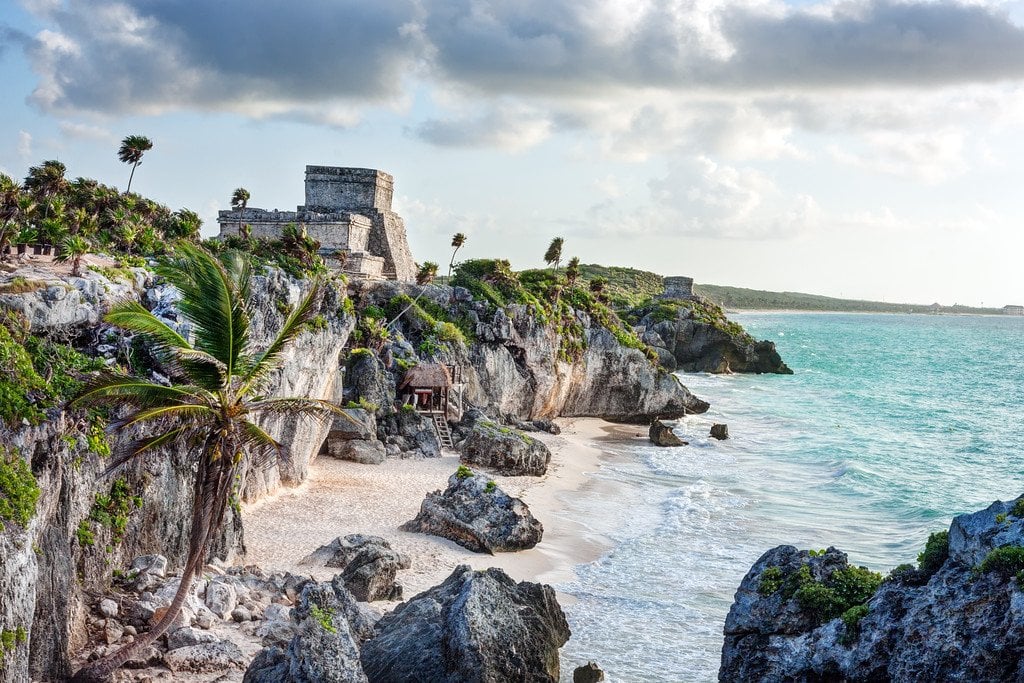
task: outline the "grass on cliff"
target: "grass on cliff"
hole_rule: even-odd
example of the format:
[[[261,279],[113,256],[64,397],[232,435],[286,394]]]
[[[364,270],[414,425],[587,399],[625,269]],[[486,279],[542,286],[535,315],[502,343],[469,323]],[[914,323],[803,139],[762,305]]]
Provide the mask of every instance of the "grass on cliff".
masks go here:
[[[40,494],[40,490],[28,464],[15,450],[0,445],[0,532],[5,529],[7,523],[13,523],[25,528],[35,512],[35,507]]]
[[[632,324],[636,324],[649,315],[649,320],[656,324],[665,321],[674,321],[682,315],[697,322],[705,324],[746,343],[752,343],[756,341],[739,323],[729,320],[721,307],[709,301],[695,300],[671,300],[649,300],[627,312],[624,317]]]
[[[488,302],[495,308],[502,308],[511,304],[523,305],[539,324],[552,325],[559,338],[559,358],[568,362],[578,360],[587,348],[585,329],[577,314],[578,311],[588,314],[593,322],[609,331],[622,346],[643,351],[652,363],[657,361],[656,353],[640,340],[629,325],[625,324],[609,305],[604,295],[591,292],[582,276],[572,283],[566,278],[564,270],[557,273],[550,269],[533,269],[513,273],[507,260],[478,259],[464,262],[458,266],[450,284],[468,289],[476,299]]]

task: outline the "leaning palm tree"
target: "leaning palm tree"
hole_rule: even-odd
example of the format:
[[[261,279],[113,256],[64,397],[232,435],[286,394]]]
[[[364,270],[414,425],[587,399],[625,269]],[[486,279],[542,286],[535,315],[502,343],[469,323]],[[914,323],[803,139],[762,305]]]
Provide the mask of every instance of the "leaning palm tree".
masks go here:
[[[574,257],[567,263],[566,280],[569,287],[574,287],[580,275],[580,261],[578,257]]]
[[[181,292],[179,311],[195,332],[192,343],[134,301],[117,305],[105,318],[109,323],[149,339],[158,355],[179,383],[169,387],[146,380],[115,373],[102,374],[89,381],[72,403],[78,406],[121,405],[127,412],[110,427],[123,434],[148,426],[148,436],[129,440],[111,457],[108,472],[141,455],[171,444],[181,447],[196,461],[190,540],[180,585],[166,613],[150,631],[137,637],[133,643],[78,671],[73,682],[107,681],[115,669],[155,641],[174,622],[189,593],[193,578],[199,574],[207,559],[210,543],[223,521],[235,480],[243,466],[266,462],[280,453],[282,447],[256,423],[263,415],[312,416],[321,419],[342,411],[329,402],[305,398],[265,398],[262,393],[272,372],[280,365],[285,351],[317,312],[323,285],[317,280],[308,295],[292,310],[275,339],[263,350],[256,349],[250,336],[250,265],[236,252],[227,252],[221,261],[194,243],[178,242],[169,258],[156,271]]]
[[[30,167],[24,182],[24,188],[35,195],[45,207],[44,218],[49,218],[54,198],[69,187],[69,183],[65,177],[66,167],[62,162],[55,160],[46,160],[41,165]]]
[[[234,190],[231,199],[231,205],[233,209],[239,212],[238,233],[241,237],[248,238],[248,234],[243,231],[243,213],[247,206],[250,195],[249,191],[244,188],[240,187]]]
[[[132,164],[132,168],[125,194],[129,194],[135,170],[142,160],[144,153],[152,149],[153,145],[152,141],[147,137],[140,135],[128,135],[122,141],[118,153],[119,160],[123,162]]]
[[[454,250],[450,261],[448,275],[448,279],[450,282],[456,254],[465,243],[467,238],[465,234],[458,232],[453,237],[451,244]]]
[[[423,286],[430,284],[435,279],[438,268],[438,263],[427,261],[419,267],[416,277],[416,284]]]
[[[549,266],[553,266],[556,274],[558,270],[562,256],[562,250],[564,242],[563,238],[559,237],[553,238],[553,239],[544,255],[544,260]]]

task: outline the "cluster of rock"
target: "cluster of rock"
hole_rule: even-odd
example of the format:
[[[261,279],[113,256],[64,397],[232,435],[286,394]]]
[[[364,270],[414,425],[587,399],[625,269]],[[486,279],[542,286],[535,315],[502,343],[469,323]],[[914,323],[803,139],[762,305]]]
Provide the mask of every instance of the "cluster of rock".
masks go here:
[[[472,551],[489,553],[517,551],[532,548],[540,542],[543,534],[543,525],[531,513],[527,504],[520,499],[509,496],[493,481],[463,467],[449,478],[447,489],[428,494],[415,518],[402,526],[402,530],[430,534],[449,539]]]
[[[378,536],[358,534],[337,538],[329,544],[322,546],[299,562],[300,566],[319,566],[343,570],[340,576],[346,588],[360,602],[371,602],[381,600],[401,600],[403,591],[401,585],[395,581],[398,570],[411,568],[409,557],[394,550],[386,540]]]
[[[322,582],[288,573],[266,573],[255,567],[219,569],[208,567],[203,579],[196,581],[179,618],[164,637],[129,661],[123,678],[143,680],[162,678],[166,669],[173,675],[243,673],[245,683],[372,683],[399,680],[464,681],[526,680],[556,682],[559,678],[559,650],[571,633],[551,587],[527,582],[516,583],[498,568],[478,572],[461,565],[441,584],[408,600],[383,618],[352,591],[361,585],[348,571],[368,551],[393,552],[382,539],[350,535],[312,553],[313,562],[346,569],[331,580]],[[165,576],[167,560],[160,556],[139,557],[121,583],[125,592],[98,600],[88,621],[91,640],[97,644],[87,657],[92,660],[129,643],[158,620],[179,585],[180,578]]]
[[[916,569],[909,565],[897,568],[880,586],[857,619],[832,619],[820,625],[785,591],[785,582],[805,565],[821,580],[847,567],[845,554],[832,550],[814,557],[791,546],[780,546],[765,553],[744,577],[726,621],[720,680],[794,681],[798,680],[895,681],[994,681],[1021,680],[1024,673],[1024,573],[1024,509],[1023,498],[1010,502],[996,502],[984,510],[956,517],[948,530],[948,549],[936,551]]]
[[[660,365],[670,371],[725,373],[733,372],[751,373],[792,374],[792,370],[786,365],[777,351],[773,341],[757,341],[744,332],[724,326],[719,326],[697,319],[692,308],[680,306],[676,318],[668,320],[660,320],[654,310],[642,316],[635,328],[644,342],[651,346],[658,353]]]

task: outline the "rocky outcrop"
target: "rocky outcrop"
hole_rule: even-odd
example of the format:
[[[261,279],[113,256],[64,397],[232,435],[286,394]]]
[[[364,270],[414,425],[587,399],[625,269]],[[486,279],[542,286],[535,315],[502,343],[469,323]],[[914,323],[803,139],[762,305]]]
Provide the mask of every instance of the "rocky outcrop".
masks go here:
[[[341,577],[347,590],[359,601],[366,602],[381,600],[401,600],[403,587],[395,581],[397,570],[411,568],[409,557],[394,550],[386,540],[378,536],[353,534],[337,538],[329,544],[321,547],[299,562],[302,566],[324,566],[343,570]]]
[[[291,617],[296,632],[286,651],[274,646],[261,651],[252,661],[243,679],[244,683],[365,683],[367,679],[361,667],[359,645],[362,640],[372,634],[372,628],[359,611],[354,599],[337,578],[331,583],[309,583],[303,589],[297,606],[292,610]]]
[[[461,458],[463,462],[495,471],[503,475],[512,476],[528,475],[540,476],[546,473],[552,454],[545,444],[513,428],[500,426],[490,420],[480,419],[473,426],[463,444]]]
[[[467,566],[460,566],[440,585],[416,596],[377,622],[376,636],[364,643],[362,650],[363,666],[370,683],[420,680],[441,683],[482,683],[494,681],[555,682],[559,680],[559,649],[570,637],[568,624],[550,586],[526,582],[516,583],[498,568],[475,572]]]
[[[109,279],[98,272],[86,270],[81,277],[56,278],[51,274],[37,279],[30,274],[22,276],[21,287],[17,283],[0,281],[0,309],[18,311],[30,324],[34,333],[98,324],[107,310],[116,302],[128,298],[138,298],[144,290],[150,278],[149,272],[141,268],[127,271],[131,276],[130,280]]]
[[[325,443],[323,454],[337,459],[372,465],[383,463],[386,457],[385,445],[376,439],[370,440],[329,440]]]
[[[649,440],[655,445],[661,447],[677,447],[687,445],[687,442],[684,441],[675,434],[671,426],[667,425],[660,420],[656,420],[651,423],[649,430]]]
[[[670,371],[723,373],[757,373],[792,374],[792,370],[784,363],[772,341],[756,341],[738,325],[727,320],[720,308],[706,301],[694,299],[683,301],[663,301],[633,312],[634,319],[638,320],[636,329],[643,340],[654,348],[663,367]]]
[[[514,304],[497,309],[484,302],[473,300],[467,291],[434,285],[425,288],[423,297],[448,311],[449,318],[471,321],[476,335],[468,348],[440,349],[435,357],[463,368],[468,402],[510,422],[557,417],[589,416],[646,424],[655,416],[674,418],[707,411],[708,404],[691,394],[674,376],[655,367],[641,350],[623,346],[610,331],[579,310],[576,316],[584,346],[579,358],[568,362],[561,352],[562,339],[558,327],[538,319],[526,305]],[[391,282],[367,282],[360,285],[358,296],[363,305],[385,306],[398,294],[419,295],[421,287]],[[417,334],[416,323],[401,319],[396,325],[410,334]]]
[[[379,421],[378,437],[386,444],[389,454],[404,457],[411,454],[427,457],[441,457],[441,446],[436,430],[431,422],[418,413],[406,410],[400,410],[382,417]]]
[[[947,534],[933,534],[916,568],[908,565],[897,568],[864,603],[836,615],[836,602],[863,588],[867,575],[848,566],[845,555],[833,549],[813,557],[790,546],[781,546],[763,554],[743,580],[727,619],[719,680],[791,681],[795,680],[902,681],[1018,681],[1024,674],[1024,574],[1017,574],[1024,569],[1024,500],[996,502],[983,511],[955,518]]]
[[[726,424],[716,423],[711,426],[709,436],[718,440],[725,440],[729,439],[729,434],[728,427]]]
[[[541,541],[543,526],[530,512],[528,506],[522,500],[508,496],[493,481],[460,467],[460,471],[450,477],[445,492],[436,491],[427,495],[416,518],[401,526],[402,530],[430,534],[447,538],[475,552],[507,552],[531,548]]]

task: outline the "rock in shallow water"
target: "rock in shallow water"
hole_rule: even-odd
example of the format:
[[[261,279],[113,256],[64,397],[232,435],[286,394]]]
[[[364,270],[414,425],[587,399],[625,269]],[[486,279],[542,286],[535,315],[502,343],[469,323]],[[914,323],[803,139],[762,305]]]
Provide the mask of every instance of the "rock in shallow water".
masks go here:
[[[649,438],[651,442],[660,447],[676,447],[688,445],[688,443],[684,441],[675,434],[672,428],[659,420],[655,420],[651,425],[649,429]]]
[[[363,666],[370,683],[397,681],[430,681],[438,683],[482,683],[494,681],[527,681],[543,683],[559,681],[559,649],[571,636],[568,624],[550,586],[526,582],[517,583],[498,568],[475,572],[463,564],[444,583],[416,596],[381,619],[376,626],[378,635],[364,644],[362,650]]]
[[[475,552],[506,552],[531,548],[541,541],[544,527],[531,513],[525,502],[507,495],[495,483],[480,475],[461,476],[458,472],[449,478],[445,492],[436,491],[427,495],[416,518],[401,526],[402,530],[431,534],[447,538]]]
[[[720,440],[725,440],[729,438],[728,426],[725,424],[714,423],[710,430],[710,437]]]

